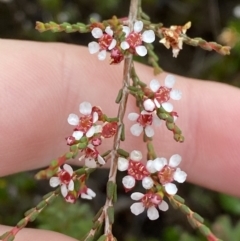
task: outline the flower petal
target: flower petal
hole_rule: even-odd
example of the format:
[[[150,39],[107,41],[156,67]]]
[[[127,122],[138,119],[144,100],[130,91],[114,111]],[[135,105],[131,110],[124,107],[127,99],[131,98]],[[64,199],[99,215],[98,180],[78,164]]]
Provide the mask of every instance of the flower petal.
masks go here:
[[[135,49],[138,55],[144,57],[142,56],[146,56],[147,52],[147,50],[145,46],[141,45],[139,47],[138,45]]]
[[[111,50],[115,47],[117,42],[116,39],[113,39],[108,48],[110,50]]]
[[[171,156],[169,162],[169,166],[173,167],[177,167],[180,163],[182,159],[180,155],[179,154],[175,154]]]
[[[130,208],[131,212],[135,215],[138,215],[142,213],[143,211],[144,213],[145,208],[142,202],[138,202],[133,204],[130,206]]]
[[[158,208],[162,211],[166,211],[170,208],[169,207],[168,203],[163,200],[162,201],[158,206]]]
[[[93,118],[92,116],[93,120],[93,123],[97,122],[99,117],[97,112],[93,112]]]
[[[100,165],[104,165],[106,163],[104,159],[101,155],[98,155],[97,160],[98,158],[98,162]]]
[[[71,180],[68,185],[68,189],[69,191],[73,191],[74,189],[74,184],[73,180]]]
[[[152,80],[151,80],[150,84],[150,88],[153,92],[157,92],[157,91],[160,87],[161,85],[159,81],[155,79],[154,79]]]
[[[167,159],[165,158],[157,158],[153,160],[153,163],[154,167],[157,171],[161,171],[164,166],[167,165]]]
[[[129,161],[126,159],[122,157],[119,157],[118,160],[117,166],[118,164],[118,170],[121,171],[126,171],[127,170],[129,165]]]
[[[155,169],[154,162],[153,160],[148,160],[146,164],[146,168],[150,173],[154,173],[158,171]]]
[[[85,166],[91,168],[96,168],[97,166],[95,159],[94,159],[90,157],[86,158],[85,159]]]
[[[143,188],[147,189],[147,190],[153,187],[154,183],[151,177],[144,177],[142,180],[142,184]]]
[[[96,38],[101,38],[103,36],[103,32],[102,31],[99,27],[94,27],[96,28],[93,28],[91,32],[93,37]]]
[[[92,189],[88,188],[87,189],[86,193],[90,196],[92,197],[96,197],[96,194]]]
[[[92,111],[92,107],[91,103],[85,101],[83,102],[79,105],[79,109],[80,113],[84,115],[88,115],[91,114]]]
[[[153,100],[149,99],[146,99],[143,103],[144,108],[147,112],[148,111],[152,112],[155,108],[155,102],[154,104]]]
[[[94,134],[95,133],[101,133],[102,131],[102,125],[97,125],[93,127],[95,128]]]
[[[123,50],[129,49],[130,45],[129,46],[128,42],[124,41],[123,42],[122,41],[120,45]]]
[[[140,136],[141,132],[142,134],[143,128],[139,123],[137,123],[131,126],[130,130],[132,134],[132,135],[136,136]]]
[[[136,21],[134,24],[134,32],[141,32],[143,28],[143,22],[141,21]]]
[[[128,119],[132,121],[136,121],[138,119],[139,115],[140,114],[134,113],[129,113],[128,115]]]
[[[80,140],[82,138],[83,134],[83,132],[81,131],[74,131],[72,135],[76,140]]]
[[[180,100],[182,97],[182,92],[180,90],[174,89],[170,91],[170,95],[171,99],[176,100]]]
[[[92,197],[84,193],[82,193],[81,196],[82,200],[83,199],[91,200],[92,198]]]
[[[179,168],[177,168],[173,176],[174,180],[180,183],[186,182],[185,181],[187,177],[187,176],[186,172],[183,171]]]
[[[175,83],[175,81],[176,81],[174,76],[169,74],[168,74],[165,79],[165,86],[169,88],[172,88]]]
[[[154,102],[157,108],[160,108],[161,106],[157,99],[155,97]]]
[[[143,194],[139,192],[135,192],[131,194],[131,199],[137,201],[144,197],[144,194]]]
[[[147,215],[150,220],[155,220],[159,218],[159,213],[157,209],[153,206],[151,207],[149,207],[147,211]]]
[[[73,171],[73,170],[71,166],[67,164],[64,164],[63,167],[64,170],[67,171],[72,177]]]
[[[152,126],[146,126],[145,128],[145,132],[146,136],[150,138],[154,136],[154,128],[153,130]]]
[[[60,185],[61,182],[59,178],[57,177],[51,177],[49,181],[50,186],[53,187],[58,187],[56,186]]]
[[[172,112],[173,110],[173,105],[171,103],[167,102],[163,103],[162,102],[162,107],[168,112]]]
[[[153,30],[147,30],[143,32],[142,36],[142,40],[147,43],[151,43],[155,41],[155,34]]]
[[[90,138],[91,137],[95,134],[95,127],[93,126],[92,125],[88,131],[87,130],[86,137]]]
[[[66,197],[68,193],[68,190],[66,185],[64,184],[62,185],[61,186],[61,192],[63,197]]]
[[[108,35],[113,36],[113,31],[110,26],[107,26],[105,29],[105,31]]]
[[[142,158],[142,153],[140,151],[134,150],[130,153],[130,159],[133,161],[140,161]]]
[[[101,50],[98,54],[98,59],[101,61],[105,60],[106,58],[107,53],[106,50]]]
[[[69,114],[69,115],[67,120],[70,125],[74,125],[75,126],[79,124],[79,117],[75,114]]]
[[[125,34],[125,38],[126,37],[128,36],[130,32],[130,28],[128,26],[124,26],[123,25],[122,30]]]
[[[93,41],[94,42],[90,42],[88,45],[88,49],[90,53],[90,54],[94,54],[98,52],[100,48],[99,44],[97,42]]]
[[[168,183],[164,185],[166,192],[170,195],[175,195],[177,192],[177,188],[175,184],[171,183]]]
[[[134,187],[136,182],[134,178],[132,176],[128,175],[124,177],[123,176],[122,182],[125,188],[130,189]]]
[[[79,161],[83,161],[85,159],[85,155],[82,155],[79,159]]]

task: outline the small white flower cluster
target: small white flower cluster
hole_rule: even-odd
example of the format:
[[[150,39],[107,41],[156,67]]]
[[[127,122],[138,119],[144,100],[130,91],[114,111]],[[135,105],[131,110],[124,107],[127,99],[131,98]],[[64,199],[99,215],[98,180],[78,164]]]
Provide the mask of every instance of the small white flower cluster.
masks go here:
[[[144,25],[142,21],[135,21],[133,31],[130,31],[130,28],[127,26],[122,26],[122,30],[125,34],[125,40],[118,44],[117,41],[114,37],[114,33],[110,26],[107,26],[104,31],[98,27],[94,27],[91,32],[94,38],[98,39],[98,42],[93,41],[88,44],[88,47],[90,54],[98,53],[98,59],[103,61],[106,57],[107,50],[112,51],[116,46],[120,46],[121,50],[124,51],[128,50],[133,54],[137,53],[140,56],[145,56],[147,53],[147,49],[142,42],[149,43],[154,42],[155,38],[155,34],[153,30],[147,30],[143,31],[143,27]]]
[[[161,86],[160,82],[154,78],[150,83],[150,89],[154,95],[153,99],[148,98],[143,101],[143,105],[144,109],[140,114],[136,113],[129,113],[128,119],[132,121],[136,121],[138,123],[133,124],[130,129],[131,133],[135,136],[139,136],[144,130],[147,137],[154,137],[154,130],[152,124],[158,127],[161,123],[161,121],[156,114],[156,109],[162,107],[164,108],[164,110],[171,113],[173,110],[173,105],[167,101],[171,99],[176,100],[180,100],[182,96],[182,92],[176,89],[172,89],[175,83],[175,79],[173,75],[167,75],[165,79],[165,85]],[[174,120],[176,120],[176,116],[174,116]]]
[[[143,212],[145,208],[148,208],[147,215],[152,220],[158,219],[159,215],[156,208],[157,207],[161,210],[166,211],[168,207],[167,203],[163,199],[165,192],[169,195],[175,195],[177,192],[177,188],[173,181],[178,181],[176,182],[182,183],[186,180],[187,174],[178,167],[181,161],[181,156],[177,154],[171,156],[169,162],[168,162],[166,158],[157,158],[153,160],[148,160],[146,164],[141,163],[142,157],[142,152],[134,150],[130,154],[128,159],[121,157],[118,158],[118,171],[127,171],[128,173],[122,180],[123,185],[126,191],[129,191],[135,187],[136,181],[142,181],[142,185],[145,190],[146,188],[146,194],[137,193],[133,193],[131,196],[133,200],[140,200],[140,202],[136,203],[131,206],[131,212],[137,215]],[[159,193],[155,193],[156,186],[162,186],[162,191]]]
[[[153,30],[144,30],[146,31],[142,32],[144,26],[142,21],[137,21],[134,23],[134,27],[132,32],[130,32],[130,28],[127,26],[123,26],[123,31],[125,34],[125,41],[122,42],[121,45],[120,45],[123,50],[126,50],[131,48],[140,56],[145,56],[147,53],[147,49],[142,43],[142,41],[146,43],[151,43],[155,41],[155,34]]]
[[[64,164],[62,170],[60,167],[59,169],[56,175],[58,175],[50,178],[49,183],[51,187],[55,187],[60,186],[62,196],[64,197],[67,202],[72,203],[76,202],[76,200],[79,196],[83,199],[89,199],[89,200],[95,197],[97,195],[96,194],[92,189],[88,188],[85,186],[79,190],[77,193],[74,189],[74,185],[73,176],[74,172],[71,166],[67,164]]]
[[[76,130],[74,131],[72,135],[75,139],[76,140],[80,140],[84,135],[89,138],[93,136],[96,132],[97,133],[101,132],[101,126],[99,125],[93,125],[98,121],[99,117],[97,112],[92,112],[92,107],[91,103],[84,101],[86,102],[82,102],[79,106],[79,110],[82,115],[84,115],[83,117],[79,118],[78,115],[72,113],[71,115],[70,113],[67,120],[70,125],[77,126]],[[83,123],[81,123],[81,120],[83,120]]]
[[[94,38],[98,39],[98,42],[93,41],[88,44],[88,48],[91,55],[92,54],[98,53],[98,58],[99,60],[103,60],[105,59],[107,54],[107,50],[111,50],[115,47],[117,42],[116,39],[113,38],[113,31],[109,26],[105,28],[105,32],[104,32],[98,27],[93,28],[91,32]]]
[[[136,215],[138,215],[144,212],[145,208],[147,208],[147,215],[150,220],[155,220],[159,218],[159,214],[157,208],[162,211],[167,211],[169,207],[166,201],[164,201],[158,194],[154,194],[148,193],[150,194],[143,194],[139,192],[135,192],[131,194],[131,198],[136,201],[140,201],[139,202],[133,203],[130,208],[131,212]],[[145,197],[146,197],[150,200],[146,200],[149,202],[144,201]]]
[[[81,150],[82,155],[79,159],[80,161],[85,160],[85,166],[91,168],[95,168],[100,165],[101,166],[106,163],[103,157],[99,153],[97,149],[102,143],[105,138],[110,138],[114,136],[117,131],[118,125],[117,121],[112,121],[108,122],[106,116],[102,112],[101,108],[96,106],[92,106],[89,102],[83,101],[79,106],[79,110],[82,115],[81,117],[73,113],[69,115],[67,120],[69,124],[75,126],[74,131],[72,135],[66,138],[67,140],[67,144],[71,146],[75,144],[79,144],[81,141],[81,137],[85,145]]]
[[[171,182],[173,181],[177,181],[177,182],[181,183],[185,182],[187,175],[187,174],[178,167],[182,159],[180,155],[178,154],[177,154],[170,156],[169,163],[166,158],[157,158],[153,160],[148,160],[146,166],[147,170],[152,174],[156,173],[158,177],[159,181],[163,186],[166,192],[170,195],[175,195],[177,192],[177,188],[175,184]]]
[[[84,116],[79,118],[76,114],[70,114],[68,118],[68,124],[76,126],[75,130],[72,135],[72,136],[77,141],[81,139],[84,135],[88,138],[92,138],[95,134],[98,134],[102,132],[102,125],[98,125],[95,123],[99,120],[99,116],[97,112],[93,111],[93,107],[90,103],[85,101],[80,104],[79,109],[80,113]],[[86,153],[79,158],[80,161],[85,160],[85,166],[89,167],[90,168],[96,168],[98,162],[98,164],[103,165],[105,164],[105,160],[99,154],[96,148],[96,146],[100,145],[101,143],[101,137],[98,137],[99,141],[94,145],[90,143],[88,145],[84,151]],[[97,159],[97,163],[96,162]]]

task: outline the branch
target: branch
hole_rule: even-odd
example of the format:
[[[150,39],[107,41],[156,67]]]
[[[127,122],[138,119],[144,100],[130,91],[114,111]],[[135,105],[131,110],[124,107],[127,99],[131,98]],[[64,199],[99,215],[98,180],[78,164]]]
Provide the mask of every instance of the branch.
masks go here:
[[[133,62],[132,58],[132,54],[127,55],[125,58],[124,64],[123,79],[122,95],[121,100],[119,105],[118,114],[118,130],[115,136],[113,145],[113,149],[111,153],[111,165],[109,175],[109,179],[108,183],[111,183],[116,185],[117,167],[117,156],[118,158],[117,151],[120,148],[121,134],[123,130],[123,120],[125,113],[128,96],[128,87],[130,84],[131,74],[131,70]],[[114,210],[110,208],[114,205],[113,204],[114,195],[110,196],[108,194],[104,208],[105,216],[105,234],[107,235],[111,235],[112,233],[112,225],[111,214],[110,212]],[[128,22],[131,31],[132,29],[133,31],[133,25],[136,19],[137,19],[137,15],[139,7],[139,0],[131,0],[130,9],[129,11]]]

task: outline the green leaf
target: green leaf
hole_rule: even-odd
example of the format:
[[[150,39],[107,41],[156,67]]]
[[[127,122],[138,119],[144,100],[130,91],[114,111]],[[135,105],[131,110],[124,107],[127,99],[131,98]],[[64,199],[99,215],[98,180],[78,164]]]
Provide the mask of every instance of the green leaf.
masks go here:
[[[238,215],[240,215],[240,199],[238,198],[237,198],[223,194],[219,194],[219,202],[221,206],[225,211],[230,212],[233,214]]]

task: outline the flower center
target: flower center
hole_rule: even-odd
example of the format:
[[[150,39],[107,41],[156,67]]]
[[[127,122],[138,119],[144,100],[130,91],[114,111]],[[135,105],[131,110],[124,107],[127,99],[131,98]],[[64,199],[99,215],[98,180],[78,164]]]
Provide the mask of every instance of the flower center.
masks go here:
[[[142,44],[142,37],[140,33],[139,33],[134,32],[130,33],[126,39],[126,40],[130,46],[130,48],[132,48],[134,49],[138,46]]]
[[[98,155],[98,151],[95,149],[90,148],[86,148],[85,151],[85,156],[86,158],[91,157],[95,159],[95,157],[96,159]]]
[[[170,98],[170,91],[172,90],[164,86],[161,86],[155,94],[155,97],[160,104],[161,104],[168,101]]]
[[[140,115],[137,120],[138,123],[144,127],[145,127],[152,124],[153,118],[152,114],[140,114]]]
[[[155,207],[159,205],[162,202],[162,198],[157,194],[153,193],[148,193],[146,194],[145,194],[143,198],[141,200],[144,206],[144,207],[148,208],[152,206],[156,206]]]
[[[77,195],[73,192],[68,192],[67,197],[66,195],[65,200],[69,203],[75,203],[77,199]]]
[[[131,161],[131,160],[129,161],[128,174],[133,177],[137,180],[141,180],[145,177],[149,175],[149,173],[146,168],[145,165],[144,166],[141,162]]]
[[[105,138],[109,138],[115,135],[118,127],[118,123],[116,122],[110,122],[112,123],[107,123],[107,124],[103,126],[102,131],[102,136]]]
[[[166,165],[158,174],[158,176],[160,183],[164,185],[164,184],[169,183],[173,181],[173,175],[175,171],[175,168],[169,167],[171,166]]]
[[[72,177],[67,171],[63,170],[59,173],[59,178],[61,182],[61,183],[65,184],[69,184],[70,180],[71,182]]]
[[[80,121],[79,125],[75,128],[75,130],[82,131],[84,133],[86,133],[90,128],[91,126],[92,128],[93,123],[92,116],[90,115],[85,115],[87,116],[80,117]]]
[[[103,35],[98,41],[99,45],[101,50],[107,50],[107,49],[110,45],[113,39],[113,37],[107,34],[103,34]]]

